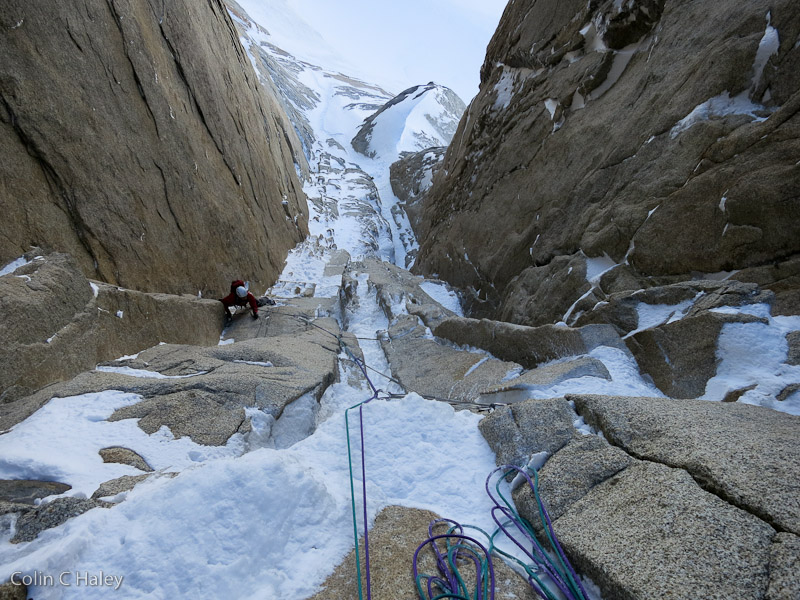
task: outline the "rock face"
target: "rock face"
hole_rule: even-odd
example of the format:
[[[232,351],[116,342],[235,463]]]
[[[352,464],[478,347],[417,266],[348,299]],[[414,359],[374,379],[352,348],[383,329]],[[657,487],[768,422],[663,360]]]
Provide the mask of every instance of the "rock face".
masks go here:
[[[779,293],[780,311],[797,311],[800,187],[798,128],[800,124],[800,49],[796,44],[800,21],[793,0],[745,2],[648,2],[520,0],[508,7],[486,53],[480,92],[467,110],[425,203],[423,219],[428,225],[415,267],[420,273],[433,273],[474,294],[475,316],[489,315],[533,326],[558,321],[593,287],[597,288],[584,299],[593,306],[613,290],[593,284],[582,266],[600,259],[623,265],[626,277],[614,279],[617,289],[634,290],[692,278],[697,274],[742,269],[731,277],[753,282]]]
[[[4,342],[0,350],[0,429],[9,426],[6,416],[16,423],[39,406],[26,408],[13,402],[46,385],[71,378],[81,371],[91,369],[100,362],[133,353],[161,342],[213,344],[218,340],[222,322],[222,309],[219,302],[190,297],[143,293],[87,280],[68,255],[56,253],[32,258],[31,262],[0,278],[0,334]]]
[[[434,328],[434,334],[457,344],[479,347],[502,359],[517,362],[526,368],[534,368],[540,364],[565,357],[583,354],[600,345],[615,347],[624,346],[611,326],[607,325],[594,325],[578,328],[559,327],[553,326],[530,327],[485,319],[479,320],[466,318],[452,317],[444,320]]]
[[[776,537],[772,549],[770,565],[770,582],[766,600],[789,600],[797,595],[800,585],[800,537],[786,533],[779,533]]]
[[[570,506],[588,493],[591,489],[632,464],[633,459],[621,449],[612,446],[599,437],[591,436],[573,436],[572,440],[547,461],[539,473],[540,481],[539,491],[552,521],[556,520],[566,513]],[[540,528],[540,519],[536,518],[539,510],[531,487],[526,485],[516,489],[513,495],[514,501],[521,514],[527,515],[529,520],[535,527]],[[528,461],[526,457],[522,464]]]
[[[496,463],[500,466],[509,464],[524,468],[532,455],[540,452],[555,453],[570,442],[577,434],[573,426],[574,413],[564,399],[549,399],[547,400],[531,400],[512,406],[501,407],[480,422],[480,431],[498,457]]]
[[[21,480],[0,480],[0,502],[10,502],[8,503],[35,505],[36,500],[52,495],[59,495],[71,489],[69,485],[57,482],[47,481]]]
[[[598,486],[577,502],[554,525],[556,533],[575,566],[601,587],[604,597],[632,600],[664,598],[761,598],[768,584],[770,547],[775,533],[770,526],[753,516],[728,504],[700,488],[685,471],[651,463],[637,462]]]
[[[404,152],[414,152],[448,145],[455,134],[457,125],[466,107],[461,99],[450,89],[432,82],[426,85],[413,87],[404,91],[384,105],[381,109],[366,119],[351,143],[354,149],[365,156],[372,157],[394,158]]]
[[[4,215],[0,245],[0,264],[17,258],[33,244],[70,253],[87,277],[144,291],[221,294],[233,276],[269,284],[280,274],[287,251],[307,233],[307,208],[291,156],[298,153],[276,100],[267,96],[257,80],[223,2],[100,1],[35,4],[15,0],[5,4],[0,23],[4,33],[0,47],[0,192]]]
[[[100,449],[99,453],[104,463],[112,463],[125,464],[146,472],[152,472],[153,470],[143,457],[134,451],[127,448],[117,446]]]
[[[7,582],[9,583],[0,584],[0,600],[28,600],[27,588],[24,584]]]
[[[588,423],[598,428],[613,443],[635,456],[685,469],[704,487],[765,520],[780,530],[800,534],[800,451],[795,443],[800,432],[800,418],[760,407],[734,403],[715,403],[703,401],[593,396],[568,396]]]
[[[432,184],[433,178],[441,166],[447,147],[433,147],[425,150],[404,155],[390,167],[390,179],[393,192],[400,201],[403,208],[408,216],[409,222],[418,238],[424,237],[424,222],[422,218],[422,213],[425,196]]]
[[[796,572],[797,556],[798,479],[800,459],[794,445],[800,425],[799,419],[759,407],[692,400],[567,395],[566,399],[603,436],[571,434],[565,442],[548,448],[548,438],[559,428],[544,416],[543,402],[568,404],[563,400],[530,400],[496,412],[481,423],[481,430],[498,455],[498,463],[515,457],[517,464],[526,464],[534,453],[544,450],[553,452],[539,471],[539,492],[559,539],[574,565],[598,585],[604,598],[640,599],[647,598],[792,598],[800,595],[800,578]],[[528,486],[520,486],[512,493],[519,512],[541,533],[537,502]],[[533,416],[522,421],[523,413]]]
[[[718,359],[716,355],[718,338],[725,324],[730,323],[758,322],[757,318],[746,315],[728,315],[705,312],[697,317],[684,319],[657,327],[638,332],[626,340],[642,371],[650,376],[661,391],[674,398],[696,398],[703,395],[708,380],[716,374]]]

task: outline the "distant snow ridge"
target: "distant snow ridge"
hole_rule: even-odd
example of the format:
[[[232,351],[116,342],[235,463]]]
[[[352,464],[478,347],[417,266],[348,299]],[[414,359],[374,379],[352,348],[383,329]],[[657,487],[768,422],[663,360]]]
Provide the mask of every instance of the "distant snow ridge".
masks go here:
[[[466,108],[464,102],[449,88],[431,82],[426,85],[409,88],[394,98],[373,115],[366,119],[351,143],[355,150],[368,157],[394,160],[403,152],[417,152],[431,147],[448,145],[456,131],[460,119]]]

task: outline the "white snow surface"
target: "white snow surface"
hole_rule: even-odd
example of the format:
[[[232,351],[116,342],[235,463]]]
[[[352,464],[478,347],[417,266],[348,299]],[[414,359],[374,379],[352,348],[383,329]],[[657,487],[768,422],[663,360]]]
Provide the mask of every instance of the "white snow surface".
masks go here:
[[[172,462],[184,468],[178,477],[153,479],[135,488],[122,503],[110,510],[95,509],[39,536],[34,542],[17,545],[4,544],[0,549],[0,577],[35,568],[41,572],[84,571],[123,575],[122,593],[125,598],[175,597],[303,598],[312,594],[324,578],[352,547],[351,507],[343,407],[366,397],[341,384],[331,387],[322,402],[334,406],[334,414],[321,423],[313,435],[283,450],[261,449],[241,455],[241,439],[221,449],[197,447],[199,463],[192,460],[193,451],[171,450]],[[397,504],[427,509],[485,528],[491,528],[489,500],[483,489],[485,477],[494,467],[494,456],[477,429],[478,416],[412,395],[399,400],[370,402],[364,409],[368,509],[370,520],[386,505]],[[6,454],[24,442],[25,448],[39,448],[37,468],[30,459],[28,471],[3,471],[3,476],[42,475],[44,463],[51,464],[50,476],[76,484],[72,492],[90,493],[95,483],[136,470],[124,465],[103,464],[96,452],[98,444],[123,444],[134,448],[161,469],[166,451],[184,441],[161,438],[158,452],[145,451],[155,443],[130,420],[113,423],[104,421],[111,408],[137,401],[133,395],[108,392],[92,398],[63,399],[58,405],[71,403],[82,407],[81,419],[69,418],[71,426],[82,421],[87,429],[60,443],[40,447],[49,432],[36,427],[48,421],[47,415],[14,430],[15,439],[3,440],[3,463],[20,464],[20,456]],[[38,599],[107,597],[103,588],[38,587],[28,591]],[[350,415],[352,444],[360,444],[356,411]],[[106,405],[105,410],[92,409],[98,399]],[[90,428],[110,430],[103,437]]]
[[[608,271],[617,266],[617,263],[606,254],[601,257],[586,258],[586,278],[590,283],[594,283],[598,282],[601,276]]]
[[[748,90],[733,97],[726,91],[696,106],[689,114],[678,122],[670,131],[670,137],[674,139],[681,133],[699,122],[708,120],[712,118],[735,114],[749,115],[756,121],[763,121],[765,117],[760,117],[755,113],[765,110],[763,106],[754,103],[749,99]]]
[[[684,301],[676,305],[665,305],[661,304],[657,305],[640,302],[636,307],[638,318],[637,328],[628,333],[625,338],[630,337],[641,331],[667,323],[671,323],[681,319],[690,310],[697,298]]]
[[[0,269],[0,276],[4,276],[13,273],[17,269],[31,262],[23,257],[21,257],[9,263]]]
[[[724,325],[718,343],[717,355],[721,362],[714,377],[708,381],[703,399],[721,402],[727,392],[752,387],[739,398],[739,402],[763,406],[796,415],[800,415],[800,394],[795,393],[782,401],[775,399],[788,385],[800,383],[800,366],[786,364],[788,350],[787,333],[800,330],[800,316],[770,316],[770,305],[763,304],[741,307],[724,307],[715,311],[730,314],[741,313],[750,314],[766,319],[768,323],[729,323]]]
[[[454,119],[442,105],[445,100],[443,89],[437,86],[431,89],[421,88],[413,94],[382,112],[375,120],[370,143],[370,150],[379,157],[397,159],[402,152],[415,152],[438,146],[447,146],[450,140],[445,138],[433,125],[431,121],[440,121],[444,119]]]
[[[113,366],[96,366],[96,371],[113,373],[131,376],[141,378],[168,379],[178,379],[194,377],[195,376],[205,374],[207,371],[203,371],[186,375],[165,375],[158,372],[141,369],[136,369],[124,366],[117,367]],[[118,360],[124,359],[124,357]]]
[[[424,292],[441,305],[459,316],[464,316],[460,301],[456,293],[444,282],[428,281],[423,281],[420,285]]]

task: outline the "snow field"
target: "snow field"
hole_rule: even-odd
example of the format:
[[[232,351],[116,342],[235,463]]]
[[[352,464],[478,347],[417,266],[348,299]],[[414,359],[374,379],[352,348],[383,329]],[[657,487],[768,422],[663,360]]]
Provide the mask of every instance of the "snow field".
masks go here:
[[[109,510],[95,509],[41,534],[35,541],[3,548],[1,577],[32,569],[57,573],[69,570],[123,574],[124,598],[169,597],[303,598],[311,594],[352,547],[350,494],[343,406],[369,398],[365,391],[338,384],[330,388],[321,402],[334,408],[310,436],[283,450],[261,449],[238,456],[223,455],[242,451],[241,443],[220,449],[217,457],[206,456],[204,462],[185,461],[179,477],[149,480],[128,493],[126,501]],[[476,427],[480,416],[410,394],[401,400],[374,400],[363,407],[366,455],[368,510],[371,521],[384,505],[397,504],[428,509],[464,522],[490,529],[489,504],[482,485],[494,463],[494,456]],[[104,444],[124,442],[146,456],[145,446],[154,443],[130,420],[110,424],[101,420],[107,411],[93,413],[84,405],[82,417],[90,423],[127,428],[128,438],[98,436],[96,430],[84,430],[80,447],[64,455],[74,438],[41,448],[48,456],[63,455],[62,471],[51,471],[58,479],[76,485],[75,491],[90,493],[95,482],[136,470],[122,465],[98,465],[97,449]],[[29,592],[37,598],[101,598],[107,590],[35,587]],[[54,432],[27,425],[26,448],[43,443]],[[350,428],[355,459],[360,441],[357,411],[351,411]],[[116,392],[105,392],[116,405],[137,401]],[[42,472],[32,467],[25,473],[41,479]],[[102,398],[78,398],[88,404]]]
[[[138,475],[143,472],[130,466],[113,463],[104,463],[98,453],[100,449],[113,446],[122,446],[135,450],[156,470],[177,471],[207,461],[241,454],[244,449],[242,435],[233,436],[227,446],[217,447],[196,444],[187,437],[176,439],[166,426],[150,436],[137,426],[135,418],[112,422],[106,421],[115,410],[142,401],[140,395],[115,391],[106,391],[52,400],[27,419],[0,437],[0,479],[25,479],[63,482],[73,486],[64,496],[88,497],[104,482],[126,475]]]

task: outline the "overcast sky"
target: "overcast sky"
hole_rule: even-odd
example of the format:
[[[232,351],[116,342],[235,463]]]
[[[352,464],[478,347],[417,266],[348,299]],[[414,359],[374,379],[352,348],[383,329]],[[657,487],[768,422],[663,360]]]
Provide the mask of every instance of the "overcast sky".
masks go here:
[[[293,10],[322,36],[358,72],[352,74],[381,85],[395,94],[409,87],[433,81],[451,87],[467,104],[478,91],[479,72],[485,56],[486,47],[497,26],[507,0],[286,0]]]

